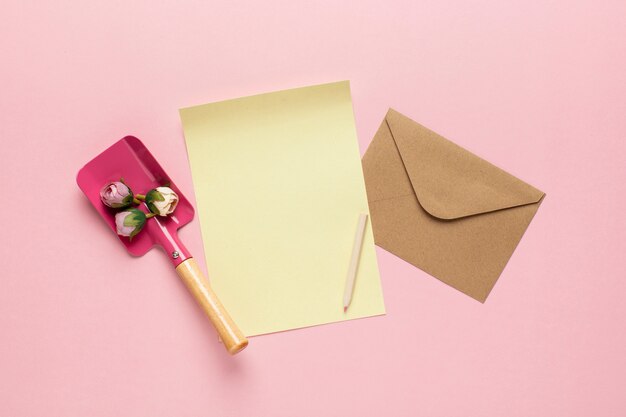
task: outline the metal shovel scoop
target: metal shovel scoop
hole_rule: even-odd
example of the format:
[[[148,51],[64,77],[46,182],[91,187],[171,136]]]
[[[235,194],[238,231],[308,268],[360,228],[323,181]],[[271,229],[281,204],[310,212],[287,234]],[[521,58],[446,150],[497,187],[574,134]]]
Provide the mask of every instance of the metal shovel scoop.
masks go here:
[[[147,220],[144,229],[131,240],[127,237],[117,236],[132,255],[141,256],[156,245],[162,247],[174,266],[178,274],[216,329],[229,353],[235,354],[248,346],[248,341],[233,321],[211,288],[207,279],[200,270],[196,262],[178,238],[177,230],[192,220],[194,213],[193,207],[167,175],[155,159],[140,140],[132,136],[127,136],[118,141],[84,166],[77,175],[78,185],[111,229],[116,233],[115,211],[105,206],[100,199],[100,189],[110,181],[118,181],[123,178],[133,192],[143,194],[156,187],[167,185],[179,195],[179,203],[172,215],[165,217],[156,216]],[[139,208],[145,212],[149,212],[144,203]]]

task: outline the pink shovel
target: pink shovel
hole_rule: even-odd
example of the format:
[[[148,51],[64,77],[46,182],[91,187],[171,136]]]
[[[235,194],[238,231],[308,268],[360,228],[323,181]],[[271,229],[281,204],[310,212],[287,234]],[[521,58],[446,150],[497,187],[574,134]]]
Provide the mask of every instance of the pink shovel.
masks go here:
[[[107,149],[84,166],[77,175],[78,185],[111,229],[115,232],[116,228],[114,219],[115,211],[105,206],[100,199],[100,190],[109,181],[119,181],[122,177],[134,192],[144,194],[151,189],[166,185],[173,189],[179,196],[179,202],[173,214],[167,217],[157,216],[147,220],[143,230],[130,241],[127,237],[117,236],[132,255],[141,256],[156,245],[164,250],[179,276],[214,326],[229,353],[236,354],[248,345],[248,341],[233,321],[211,288],[208,281],[192,257],[177,236],[177,230],[192,220],[194,213],[193,207],[167,175],[155,159],[140,140],[132,136],[126,136]],[[148,213],[147,207],[142,203],[140,209]]]

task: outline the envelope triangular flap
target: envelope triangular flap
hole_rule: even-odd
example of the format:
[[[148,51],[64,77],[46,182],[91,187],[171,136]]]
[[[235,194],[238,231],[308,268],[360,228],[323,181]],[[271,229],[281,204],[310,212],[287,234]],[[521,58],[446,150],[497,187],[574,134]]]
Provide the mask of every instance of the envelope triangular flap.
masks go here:
[[[544,193],[509,174],[394,110],[390,109],[386,116],[386,120],[420,205],[432,216],[445,220],[449,220],[535,203],[543,197]]]

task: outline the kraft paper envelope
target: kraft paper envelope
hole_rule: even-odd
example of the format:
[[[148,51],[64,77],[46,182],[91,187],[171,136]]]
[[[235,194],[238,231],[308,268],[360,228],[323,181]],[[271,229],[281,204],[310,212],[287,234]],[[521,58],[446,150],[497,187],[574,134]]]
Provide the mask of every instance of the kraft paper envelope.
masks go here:
[[[363,158],[363,165],[372,222],[376,244],[444,282],[481,302],[485,301],[538,209],[545,194],[493,165],[397,112],[390,109]]]
[[[359,215],[369,213],[348,81],[264,94],[187,108],[180,110],[189,157],[210,280],[216,292],[244,333],[249,336],[369,316],[384,314],[384,306],[371,227],[367,225],[352,302],[345,315],[343,309],[343,292]]]

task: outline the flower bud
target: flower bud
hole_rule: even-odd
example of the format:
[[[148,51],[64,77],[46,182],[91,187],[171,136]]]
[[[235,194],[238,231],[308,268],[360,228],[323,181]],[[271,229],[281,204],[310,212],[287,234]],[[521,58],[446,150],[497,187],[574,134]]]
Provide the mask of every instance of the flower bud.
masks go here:
[[[107,206],[111,208],[122,208],[130,206],[133,201],[133,194],[130,188],[125,184],[116,180],[115,182],[110,182],[101,189],[100,194],[101,201]]]
[[[128,237],[131,239],[139,233],[143,228],[147,218],[144,212],[135,208],[130,208],[116,213],[115,218],[116,230],[118,235]]]
[[[169,187],[158,187],[151,190],[145,195],[145,202],[151,212],[160,216],[166,216],[173,213],[179,201],[178,195]]]

